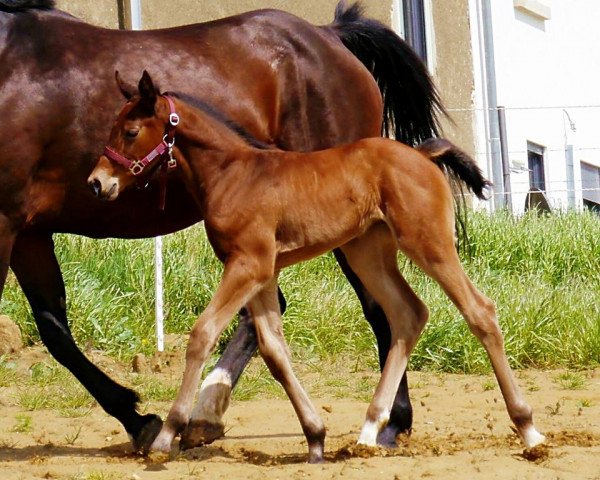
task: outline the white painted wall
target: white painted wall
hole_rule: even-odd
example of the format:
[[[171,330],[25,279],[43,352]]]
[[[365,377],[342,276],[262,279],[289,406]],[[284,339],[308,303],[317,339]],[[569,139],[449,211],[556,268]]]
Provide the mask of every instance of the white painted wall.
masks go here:
[[[527,140],[546,147],[545,164],[546,188],[552,205],[563,208],[568,205],[567,166],[565,156],[565,144],[574,145],[576,204],[581,205],[581,184],[580,161],[600,166],[600,28],[600,2],[596,0],[538,0],[551,8],[551,20],[539,20],[514,8],[512,0],[492,0],[492,6],[498,104],[506,107],[508,146],[510,162],[515,168],[511,176],[514,212],[523,212],[525,195],[529,187],[528,171],[518,172],[519,167],[527,167]],[[475,85],[474,105],[481,110],[485,106],[485,92],[479,52],[483,47],[478,34],[478,8],[480,0],[470,0],[470,11],[473,44]],[[485,112],[480,110],[476,116],[478,159],[487,172]],[[569,117],[575,125],[576,131],[571,131]]]

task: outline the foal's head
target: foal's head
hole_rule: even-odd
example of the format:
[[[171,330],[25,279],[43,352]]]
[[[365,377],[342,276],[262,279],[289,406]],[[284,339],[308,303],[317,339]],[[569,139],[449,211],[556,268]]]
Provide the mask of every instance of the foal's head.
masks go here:
[[[128,101],[119,114],[112,128],[108,143],[88,179],[88,184],[99,198],[113,201],[126,188],[138,180],[146,181],[168,154],[169,146],[173,139],[172,134],[178,122],[178,117],[172,115],[172,105],[166,97],[160,95],[149,74],[145,70],[136,88],[123,82],[116,71],[116,79],[120,90]]]

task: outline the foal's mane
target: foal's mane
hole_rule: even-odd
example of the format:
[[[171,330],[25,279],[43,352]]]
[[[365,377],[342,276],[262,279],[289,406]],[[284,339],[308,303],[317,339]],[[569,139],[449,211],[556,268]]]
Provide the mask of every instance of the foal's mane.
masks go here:
[[[165,92],[164,94],[177,98],[182,101],[203,112],[224,125],[230,130],[245,141],[249,145],[258,149],[265,150],[271,149],[272,146],[257,139],[243,127],[233,120],[231,119],[213,105],[203,100],[188,94],[177,92]]]

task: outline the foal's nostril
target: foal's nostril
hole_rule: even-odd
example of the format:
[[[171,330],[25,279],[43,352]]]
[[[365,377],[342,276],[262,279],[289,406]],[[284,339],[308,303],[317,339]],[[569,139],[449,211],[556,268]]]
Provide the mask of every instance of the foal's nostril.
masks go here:
[[[88,182],[88,183],[90,187],[97,197],[100,197],[100,195],[102,187],[101,182],[96,178],[92,179]]]

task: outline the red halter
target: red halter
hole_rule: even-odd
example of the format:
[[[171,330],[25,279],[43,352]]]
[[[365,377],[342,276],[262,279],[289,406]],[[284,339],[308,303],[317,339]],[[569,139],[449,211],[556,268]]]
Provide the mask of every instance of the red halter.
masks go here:
[[[115,151],[108,145],[104,147],[104,155],[111,160],[125,167],[135,176],[139,176],[143,173],[147,166],[151,164],[154,159],[158,157],[161,168],[161,173],[160,208],[164,211],[166,192],[166,174],[167,170],[177,167],[176,159],[172,156],[172,148],[175,142],[174,136],[176,128],[180,121],[180,117],[175,111],[175,107],[171,98],[166,95],[162,96],[168,101],[170,110],[169,120],[163,140],[149,153],[141,159],[130,159]]]

